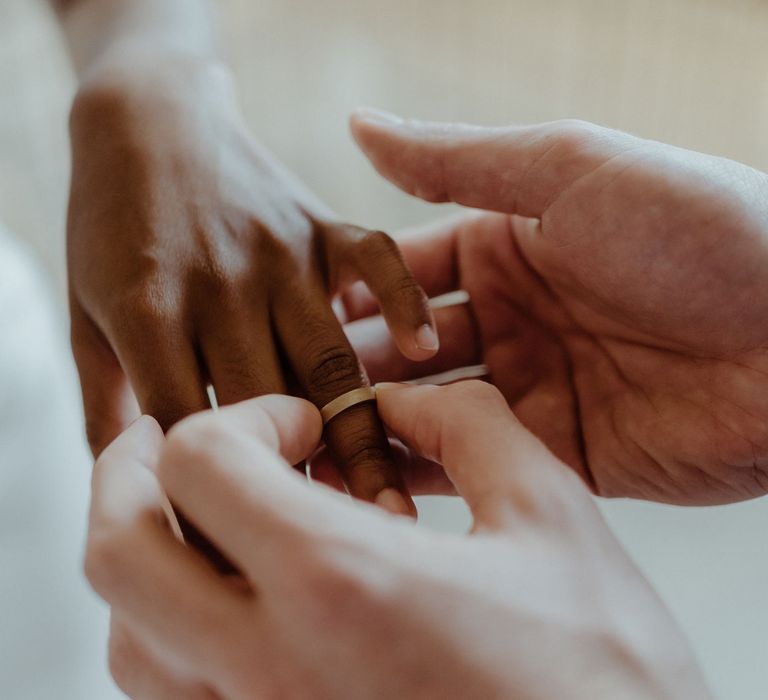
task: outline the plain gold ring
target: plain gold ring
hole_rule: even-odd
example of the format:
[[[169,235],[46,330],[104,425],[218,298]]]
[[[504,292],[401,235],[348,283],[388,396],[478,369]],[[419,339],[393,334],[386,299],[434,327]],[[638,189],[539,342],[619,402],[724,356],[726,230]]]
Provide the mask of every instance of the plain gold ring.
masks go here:
[[[320,409],[323,424],[327,425],[331,420],[344,411],[355,405],[366,402],[376,400],[376,391],[374,387],[361,387],[345,393],[334,399]]]

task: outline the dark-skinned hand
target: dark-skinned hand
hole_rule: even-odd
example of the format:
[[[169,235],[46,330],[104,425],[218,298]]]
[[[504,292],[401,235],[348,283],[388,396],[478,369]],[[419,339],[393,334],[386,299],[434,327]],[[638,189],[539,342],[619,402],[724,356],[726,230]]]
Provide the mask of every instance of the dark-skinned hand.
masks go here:
[[[320,407],[347,391],[367,384],[367,379],[331,307],[332,296],[354,281],[363,279],[378,300],[402,352],[415,361],[433,356],[438,344],[426,298],[388,235],[342,224],[251,137],[240,116],[227,73],[213,64],[189,60],[155,66],[111,66],[85,79],[72,112],[73,171],[68,229],[68,252],[73,348],[81,380],[90,445],[97,455],[141,409],[167,429],[181,418],[208,407],[207,384],[213,385],[219,404],[230,404],[255,395],[296,391]],[[414,508],[395,466],[373,403],[352,407],[329,424],[324,437],[342,468],[350,493],[400,513]]]

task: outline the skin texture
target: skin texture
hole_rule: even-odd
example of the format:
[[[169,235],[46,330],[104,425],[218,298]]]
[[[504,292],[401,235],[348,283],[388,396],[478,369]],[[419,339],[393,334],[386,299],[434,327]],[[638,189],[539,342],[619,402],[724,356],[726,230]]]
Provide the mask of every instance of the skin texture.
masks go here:
[[[567,121],[520,128],[489,128],[408,121],[366,110],[353,118],[353,135],[379,172],[405,191],[432,202],[449,201],[498,213],[476,212],[398,238],[407,261],[431,297],[460,288],[470,293],[470,304],[436,312],[443,346],[436,358],[418,367],[395,356],[392,345],[382,334],[367,292],[355,288],[346,296],[347,330],[374,380],[402,380],[482,362],[522,423],[583,477],[595,493],[685,504],[723,503],[763,495],[768,487],[768,183],[764,174],[737,163],[668,146],[582,122]]]
[[[81,381],[88,437],[96,455],[141,411],[156,418],[165,431],[181,418],[210,406],[205,388],[211,383],[221,406],[261,394],[287,392],[305,396],[319,407],[368,381],[332,309],[332,297],[354,281],[363,280],[379,300],[402,352],[415,361],[433,356],[438,344],[426,298],[410,274],[396,246],[386,234],[344,224],[252,138],[241,117],[228,70],[212,56],[209,3],[149,0],[137,2],[82,0],[65,20],[82,82],[71,113],[72,177],[68,225],[68,262],[73,350]],[[343,413],[329,425],[324,435],[352,495],[380,503],[397,512],[414,512],[373,405],[365,404]]]
[[[184,420],[165,437],[153,419],[141,419],[105,451],[95,467],[86,570],[95,589],[112,605],[111,669],[120,687],[132,698],[268,699],[425,698],[548,700],[556,696],[576,700],[600,697],[689,700],[709,697],[683,640],[663,607],[607,529],[582,482],[515,419],[499,392],[486,383],[469,382],[445,388],[385,386],[380,391],[380,412],[390,430],[417,453],[439,463],[472,510],[475,522],[470,535],[448,536],[414,528],[410,522],[300,479],[289,465],[312,452],[320,436],[320,418],[311,404],[286,397],[266,397]],[[237,564],[244,577],[237,581],[217,575],[198,554],[177,542],[166,525],[160,499],[163,490],[188,513],[195,524]]]

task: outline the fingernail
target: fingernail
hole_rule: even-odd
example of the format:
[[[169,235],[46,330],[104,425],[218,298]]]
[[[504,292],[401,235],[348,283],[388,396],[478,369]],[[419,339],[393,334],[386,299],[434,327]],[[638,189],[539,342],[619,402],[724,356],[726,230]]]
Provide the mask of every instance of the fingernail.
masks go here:
[[[360,107],[353,112],[357,118],[372,123],[379,124],[385,126],[393,126],[403,123],[403,119],[392,113],[375,108],[367,107]]]
[[[394,488],[389,487],[384,489],[378,494],[374,500],[375,504],[390,513],[397,515],[403,515],[411,517],[415,517],[415,507],[407,502],[402,494]]]
[[[420,349],[433,351],[439,349],[439,342],[437,334],[431,326],[427,324],[423,324],[416,333],[416,344]]]

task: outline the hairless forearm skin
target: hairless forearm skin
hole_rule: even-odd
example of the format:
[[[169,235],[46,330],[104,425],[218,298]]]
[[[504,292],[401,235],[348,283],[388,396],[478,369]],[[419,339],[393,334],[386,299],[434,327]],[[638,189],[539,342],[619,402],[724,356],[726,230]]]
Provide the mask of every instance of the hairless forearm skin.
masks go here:
[[[127,58],[138,53],[145,55],[152,53],[179,53],[201,58],[215,58],[214,11],[209,0],[50,0],[61,21],[77,73],[81,76],[91,67],[104,61]]]

